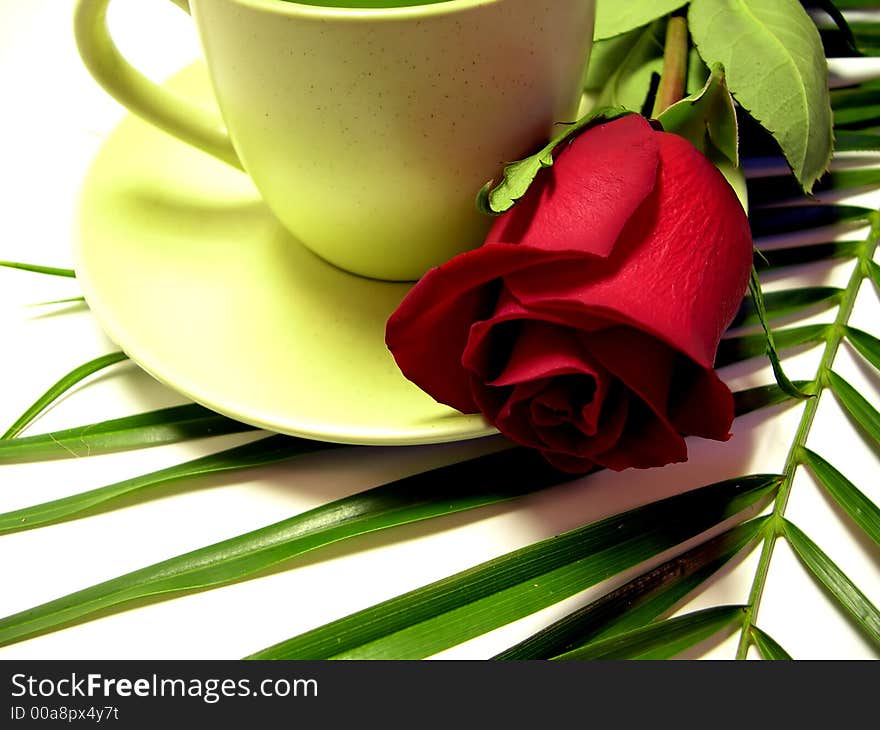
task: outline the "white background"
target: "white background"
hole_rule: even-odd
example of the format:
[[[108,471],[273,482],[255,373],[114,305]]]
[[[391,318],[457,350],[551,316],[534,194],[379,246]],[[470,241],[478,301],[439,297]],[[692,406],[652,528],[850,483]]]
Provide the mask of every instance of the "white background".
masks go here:
[[[235,658],[512,549],[621,510],[706,483],[751,472],[780,470],[801,410],[791,406],[739,419],[730,443],[690,442],[691,462],[648,472],[602,473],[509,505],[397,530],[298,560],[291,569],[252,581],[133,610],[0,649],[0,658]],[[265,525],[325,502],[481,449],[482,443],[433,447],[348,449],[286,465],[201,481],[147,502],[57,526],[0,537],[0,615],[6,615],[153,562]],[[65,267],[71,265],[70,245],[79,187],[94,153],[125,112],[89,78],[79,62],[71,34],[72,0],[0,0],[0,258]],[[0,431],[60,376],[90,358],[115,350],[85,307],[31,307],[35,303],[78,294],[75,281],[0,269]],[[873,658],[871,647],[815,585],[780,540],[757,622],[797,658]],[[252,439],[252,434],[79,460],[0,466],[0,511],[15,509],[134,476]],[[115,34],[131,60],[155,79],[164,78],[198,56],[197,42],[188,18],[170,3],[117,0],[110,15]],[[184,402],[128,362],[92,379],[59,402],[27,433],[37,433]],[[802,471],[797,477],[788,515],[819,543],[877,605],[880,601],[880,557]],[[831,396],[825,396],[809,441],[877,502],[880,498],[877,457],[851,428]],[[601,592],[606,585],[441,655],[459,658],[486,658]],[[705,589],[687,608],[746,602],[758,551]],[[880,403],[878,378],[844,346],[835,367],[873,402]],[[852,323],[877,333],[880,312],[876,292],[864,286]],[[753,362],[724,374],[735,388],[771,381],[767,369]],[[845,285],[852,267],[848,264],[809,269],[802,280]],[[812,378],[821,351],[818,347],[786,361],[792,378]],[[733,657],[735,636],[702,647],[688,656]]]

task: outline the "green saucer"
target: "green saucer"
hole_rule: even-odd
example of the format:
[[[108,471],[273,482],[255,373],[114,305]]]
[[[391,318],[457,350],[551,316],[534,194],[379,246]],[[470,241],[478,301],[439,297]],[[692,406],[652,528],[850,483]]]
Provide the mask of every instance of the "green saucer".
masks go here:
[[[435,443],[483,436],[496,432],[479,416],[466,416],[435,402],[401,375],[384,344],[384,323],[411,286],[364,279],[339,270],[311,253],[282,229],[263,204],[248,177],[135,118],[129,117],[107,138],[83,185],[74,255],[77,275],[88,303],[111,339],[152,376],[201,404],[236,419],[282,433],[342,443],[404,445]],[[178,74],[168,85],[192,98],[213,104],[205,70],[199,63]]]

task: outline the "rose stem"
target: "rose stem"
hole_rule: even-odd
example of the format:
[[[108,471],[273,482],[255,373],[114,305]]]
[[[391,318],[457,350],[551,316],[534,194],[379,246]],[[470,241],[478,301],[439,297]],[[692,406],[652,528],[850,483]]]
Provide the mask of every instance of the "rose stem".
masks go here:
[[[682,99],[684,95],[688,61],[688,33],[686,17],[680,15],[672,15],[668,20],[666,33],[662,74],[652,114],[654,118],[674,103]]]

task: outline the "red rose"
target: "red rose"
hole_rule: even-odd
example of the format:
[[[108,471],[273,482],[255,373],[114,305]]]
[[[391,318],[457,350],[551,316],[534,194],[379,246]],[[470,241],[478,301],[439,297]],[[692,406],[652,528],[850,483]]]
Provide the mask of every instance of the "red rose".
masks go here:
[[[587,129],[560,152],[553,167],[541,172],[523,199],[495,223],[484,245],[428,272],[406,297],[387,323],[386,342],[403,374],[439,401],[467,413],[482,411],[491,424],[514,441],[539,450],[556,468],[581,473],[598,464],[618,471],[628,467],[646,468],[686,460],[685,434],[726,440],[733,417],[732,395],[713,370],[715,351],[745,292],[752,259],[752,243],[747,218],[734,193],[717,169],[689,143],[676,135],[655,131],[643,117],[631,115]]]

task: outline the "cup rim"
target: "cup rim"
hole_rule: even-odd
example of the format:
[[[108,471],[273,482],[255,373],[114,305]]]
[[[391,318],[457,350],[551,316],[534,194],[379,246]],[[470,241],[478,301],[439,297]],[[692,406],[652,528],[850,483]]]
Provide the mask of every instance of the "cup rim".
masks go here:
[[[286,16],[330,18],[340,20],[356,20],[368,18],[375,20],[387,19],[420,18],[446,15],[461,11],[498,4],[504,0],[444,0],[437,2],[400,7],[378,8],[359,8],[331,7],[305,4],[288,0],[230,0],[232,2],[255,9]]]

